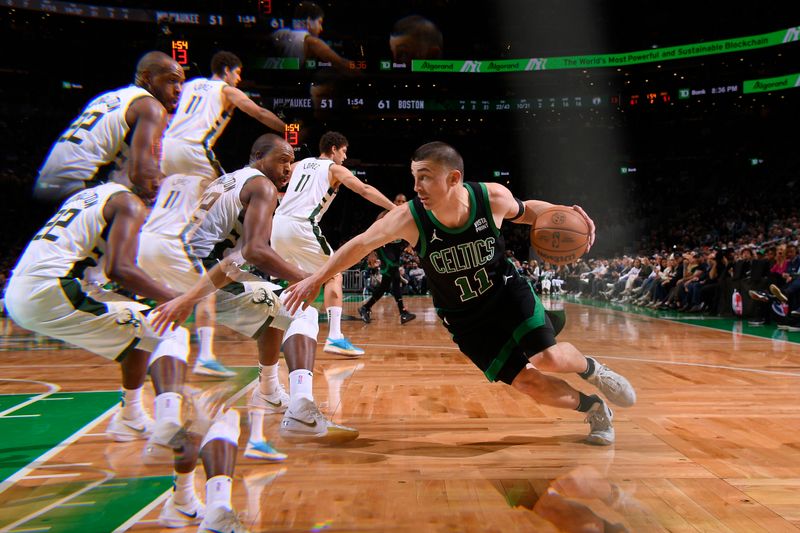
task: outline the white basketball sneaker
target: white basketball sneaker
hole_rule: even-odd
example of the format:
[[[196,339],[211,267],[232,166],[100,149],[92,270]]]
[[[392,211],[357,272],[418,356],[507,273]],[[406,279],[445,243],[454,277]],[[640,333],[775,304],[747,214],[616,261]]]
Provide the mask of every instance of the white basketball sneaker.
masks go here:
[[[132,419],[124,418],[121,410],[116,412],[107,426],[106,433],[113,440],[119,442],[127,442],[135,440],[148,438],[151,433],[154,421],[146,412],[142,411],[137,417]]]
[[[198,533],[249,533],[249,530],[244,526],[235,512],[219,505],[218,507],[209,508],[198,529]]]
[[[152,433],[147,442],[143,451],[142,458],[144,464],[172,464],[174,457],[174,449],[180,446],[183,437],[185,437],[185,429],[180,425],[175,422],[167,421],[155,423]]]
[[[285,412],[288,408],[290,398],[289,395],[281,385],[272,395],[266,395],[260,392],[257,385],[253,392],[247,406],[252,408],[259,409],[267,413],[275,413],[280,414]]]
[[[205,506],[193,492],[189,502],[182,504],[177,504],[174,499],[174,491],[166,501],[159,516],[159,524],[165,527],[172,528],[181,528],[199,524],[205,515]]]
[[[319,410],[315,403],[302,397],[297,403],[296,410],[288,409],[284,415],[279,431],[282,438],[290,442],[344,443],[356,439],[360,432],[356,429],[336,424],[326,418]]]
[[[585,379],[590,383],[594,385],[612,403],[624,407],[629,407],[634,405],[636,401],[636,393],[629,381],[624,377],[592,358],[594,362],[595,368],[593,374]]]
[[[587,441],[592,444],[607,446],[613,444],[615,440],[615,431],[612,425],[613,415],[612,411],[602,400],[593,404],[587,413],[585,421],[590,424],[590,432]]]

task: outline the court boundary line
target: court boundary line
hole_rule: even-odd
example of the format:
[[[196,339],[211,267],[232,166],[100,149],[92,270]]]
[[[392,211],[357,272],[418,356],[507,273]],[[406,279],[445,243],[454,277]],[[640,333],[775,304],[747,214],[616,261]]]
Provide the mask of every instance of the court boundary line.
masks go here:
[[[126,521],[115,529],[114,528],[113,533],[123,533],[138,523],[140,519],[148,514],[168,498],[173,489],[170,487],[148,504],[133,515]]]
[[[598,357],[619,360],[668,365],[688,366],[726,370],[789,376],[790,377],[800,377],[800,372],[794,372],[771,370],[762,369],[747,367],[737,367],[725,365],[718,365],[706,363],[684,362],[648,359],[633,357],[597,354]],[[382,344],[360,343],[364,347],[377,346],[393,348],[406,348],[411,349],[420,348],[420,346],[410,345]],[[457,350],[457,348],[446,348],[444,349]],[[722,330],[721,333],[726,333]]]
[[[11,531],[15,529],[19,526],[31,521],[45,514],[58,507],[63,505],[93,489],[107,481],[114,478],[114,474],[105,470],[99,470],[106,475],[105,479],[97,480],[89,482],[86,486],[40,509],[21,518],[4,528],[3,531]]]
[[[34,383],[43,385],[49,389],[48,391],[37,394],[19,404],[8,408],[0,413],[0,418],[3,418],[12,413],[22,408],[44,399],[58,392],[61,387],[54,383],[42,381],[11,378],[0,378],[0,381],[28,383]]]
[[[121,392],[119,390],[113,389],[111,390],[102,390],[80,391],[64,391],[60,390],[56,393],[71,394],[79,394],[96,393],[100,392],[105,393]],[[25,395],[27,393],[4,393],[0,395],[0,397]]]
[[[674,324],[679,324],[692,327],[701,328],[705,330],[718,332],[723,334],[744,336],[770,342],[785,342],[794,345],[800,345],[800,343],[786,339],[777,339],[756,335],[749,333],[729,331],[693,323],[680,322],[679,320],[684,320],[680,317],[676,317],[672,319],[668,319],[665,317],[651,316],[631,311],[612,309],[602,307],[570,300],[560,300],[563,302],[604,311],[609,311],[613,313],[620,313],[633,316],[640,318],[656,320]]]
[[[101,422],[110,416],[120,408],[119,403],[116,404],[86,424],[61,442],[38,457],[0,483],[0,493],[2,493],[16,483],[20,478],[25,476],[31,471],[40,466],[45,462],[62,451],[68,446],[90,431],[93,427]],[[89,391],[92,392],[102,392],[100,391]]]
[[[747,372],[760,374],[777,375],[792,377],[800,377],[800,372],[793,372],[761,369],[746,367],[736,367],[725,365],[720,365],[704,363],[698,363],[674,361],[652,360],[642,358],[606,355],[602,355],[601,358],[618,360],[642,362],[667,365],[682,366],[688,366],[726,370],[730,370]]]

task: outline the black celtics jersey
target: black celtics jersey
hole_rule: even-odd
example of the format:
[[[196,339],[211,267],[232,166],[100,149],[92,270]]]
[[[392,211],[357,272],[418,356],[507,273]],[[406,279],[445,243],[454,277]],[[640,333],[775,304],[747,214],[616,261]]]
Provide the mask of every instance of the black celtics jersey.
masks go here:
[[[381,261],[381,272],[386,273],[391,269],[397,269],[400,265],[401,255],[407,244],[404,240],[400,239],[388,243],[379,248],[377,253]]]
[[[422,269],[426,272],[427,283],[432,295],[434,305],[441,310],[465,310],[480,306],[492,299],[504,286],[507,279],[516,275],[514,268],[505,258],[505,247],[504,240],[493,220],[486,186],[481,183],[464,183],[469,194],[470,214],[466,223],[461,228],[447,228],[436,219],[432,212],[426,210],[417,197],[409,204],[419,231],[419,238],[415,248],[419,255]]]

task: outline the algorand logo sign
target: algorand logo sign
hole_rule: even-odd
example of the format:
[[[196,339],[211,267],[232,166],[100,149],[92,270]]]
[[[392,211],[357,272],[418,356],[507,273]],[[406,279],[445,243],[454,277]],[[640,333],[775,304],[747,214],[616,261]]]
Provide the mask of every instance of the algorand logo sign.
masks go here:
[[[748,80],[743,83],[743,94],[753,93],[774,91],[800,87],[800,74],[796,73],[778,77],[755,80]]]
[[[794,27],[787,30],[782,42],[784,43],[796,41],[800,40],[800,26]]]

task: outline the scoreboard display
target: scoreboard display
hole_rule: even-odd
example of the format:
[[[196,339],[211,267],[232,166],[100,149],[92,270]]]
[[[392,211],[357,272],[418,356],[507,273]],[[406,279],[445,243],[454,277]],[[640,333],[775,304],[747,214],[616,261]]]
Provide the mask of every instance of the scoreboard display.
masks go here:
[[[577,108],[589,108],[608,105],[611,100],[609,96],[566,96],[542,98],[476,99],[446,99],[424,98],[382,97],[359,96],[351,96],[315,98],[309,96],[295,97],[270,97],[262,98],[262,104],[271,109],[281,109],[286,111],[297,112],[312,110],[321,111],[358,111],[379,114],[405,114],[409,113],[459,111],[468,112],[524,111]]]

